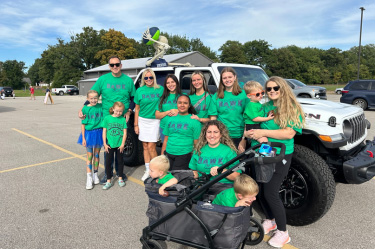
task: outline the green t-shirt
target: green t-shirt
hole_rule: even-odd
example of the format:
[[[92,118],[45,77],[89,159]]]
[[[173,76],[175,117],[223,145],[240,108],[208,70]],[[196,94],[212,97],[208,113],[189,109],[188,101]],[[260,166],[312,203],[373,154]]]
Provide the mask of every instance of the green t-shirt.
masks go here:
[[[235,207],[236,204],[238,200],[235,193],[234,188],[231,188],[224,190],[217,195],[213,201],[212,204],[220,205],[230,207]]]
[[[244,126],[243,113],[247,104],[249,101],[244,91],[237,95],[238,96],[234,95],[230,92],[224,91],[224,98],[222,99],[217,98],[217,93],[213,96],[213,100],[217,102],[214,106],[213,113],[212,115],[217,115],[219,121],[223,122],[226,126],[229,132],[230,137],[235,138],[239,138],[243,136]]]
[[[162,185],[163,184],[164,184],[170,180],[171,179],[175,178],[169,171],[163,178],[159,178],[158,181],[158,183]]]
[[[154,119],[155,119],[155,112],[157,108],[158,102],[159,104],[159,99],[162,95],[163,91],[163,87],[159,85],[159,88],[149,87],[145,85],[136,90],[136,92],[134,100],[135,103],[140,106],[139,116],[143,118]]]
[[[97,91],[99,95],[102,95],[103,113],[103,117],[109,115],[109,110],[115,102],[119,101],[123,103],[125,107],[124,112],[125,112],[129,109],[130,99],[134,96],[135,92],[135,87],[132,79],[128,75],[123,74],[119,77],[114,77],[111,72],[100,77],[96,82],[91,89]]]
[[[192,115],[190,114],[182,116],[179,114],[170,118],[163,131],[164,135],[169,137],[168,138],[166,150],[169,153],[173,155],[184,155],[193,152],[194,140],[199,138],[201,130],[201,126],[200,122],[196,120],[191,118]]]
[[[157,105],[157,109],[159,112],[163,112],[168,111],[172,109],[177,109],[177,98],[176,94],[169,94],[169,95],[162,105],[160,109],[159,106],[160,100]],[[164,129],[165,125],[167,124],[170,117],[168,115],[161,119],[160,126],[161,129]]]
[[[243,115],[244,119],[244,123],[247,124],[258,124],[261,122],[257,122],[253,121],[254,118],[261,117],[265,117],[264,109],[263,108],[261,103],[257,102],[250,102],[246,105],[245,110]]]
[[[285,144],[286,146],[286,150],[285,155],[293,153],[294,149],[294,138],[281,140],[268,137],[268,141],[271,142],[280,142]],[[261,125],[260,125],[262,129],[275,130],[280,129],[280,126],[275,123],[274,119],[272,119],[265,122],[261,122]],[[277,108],[273,105],[273,101],[272,100],[268,102],[263,104],[264,112],[267,113],[272,110],[276,111],[277,113]],[[302,128],[298,128],[296,127],[292,124],[288,124],[287,127],[289,127],[296,131],[296,134],[302,134]],[[252,140],[252,146],[258,144],[257,140]],[[276,148],[277,150],[277,155],[280,151],[280,148]],[[302,116],[300,116],[300,120],[302,120]]]
[[[212,148],[207,145],[203,146],[201,150],[200,156],[195,150],[189,164],[189,169],[200,171],[206,174],[210,174],[211,167],[218,166],[220,167],[230,160],[237,156],[236,152],[232,150],[229,146],[223,144],[219,144],[219,146],[215,148]],[[232,184],[234,182],[225,178],[219,181],[222,183],[228,183]],[[234,163],[227,167],[228,170],[239,163],[239,161],[234,162]],[[214,176],[209,180],[213,179],[218,176]],[[243,172],[240,170],[236,172]]]
[[[112,115],[108,115],[104,118],[103,123],[103,128],[107,128],[106,136],[108,141],[107,144],[112,148],[117,148],[121,146],[122,141],[124,134],[124,129],[127,129],[126,120],[123,116],[117,117],[113,117]]]
[[[206,94],[206,97],[195,109],[199,118],[208,118],[210,114],[211,115],[212,111],[212,107],[209,106],[213,105],[212,96],[206,92],[201,95],[197,95],[195,94],[189,95],[189,97],[193,106],[201,99],[203,98],[204,94]]]
[[[82,120],[82,124],[86,125],[85,126],[85,130],[89,130],[90,131],[96,129],[102,128],[103,112],[102,108],[102,104],[99,103],[94,106],[86,106],[88,105],[83,106],[82,111],[83,115],[87,115],[86,116],[84,120]]]

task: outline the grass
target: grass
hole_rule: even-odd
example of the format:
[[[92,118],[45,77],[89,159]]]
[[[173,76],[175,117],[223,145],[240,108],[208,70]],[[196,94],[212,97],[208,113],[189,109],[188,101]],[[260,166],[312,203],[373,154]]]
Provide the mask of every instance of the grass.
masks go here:
[[[314,86],[318,86],[325,87],[328,93],[329,92],[334,92],[336,88],[342,88],[347,84],[318,84],[316,85],[312,85]]]
[[[16,97],[30,97],[30,92],[27,88],[25,92],[25,90],[14,90]],[[35,89],[34,94],[36,96],[45,96],[45,89]]]

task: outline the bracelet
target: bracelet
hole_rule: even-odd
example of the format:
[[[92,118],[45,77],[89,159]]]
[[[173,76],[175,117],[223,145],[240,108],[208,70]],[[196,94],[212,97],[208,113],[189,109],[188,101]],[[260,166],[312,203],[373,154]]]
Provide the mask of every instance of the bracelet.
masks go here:
[[[245,140],[247,138],[244,136],[243,135],[242,140]]]

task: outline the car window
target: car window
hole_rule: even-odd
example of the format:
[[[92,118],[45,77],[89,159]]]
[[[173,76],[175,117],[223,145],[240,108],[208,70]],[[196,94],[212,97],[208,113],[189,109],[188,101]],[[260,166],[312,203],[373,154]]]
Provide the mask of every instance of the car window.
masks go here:
[[[293,84],[288,80],[286,80],[286,81],[291,88],[294,89],[295,88],[294,84]]]
[[[180,83],[182,92],[187,94],[190,92],[191,76],[194,71],[187,71],[183,70],[185,71],[181,71],[180,77],[181,81]],[[217,89],[217,87],[214,79],[210,71],[201,71],[203,74],[207,83],[209,91],[212,94],[216,93]]]
[[[371,81],[370,90],[375,90],[375,81]]]
[[[369,89],[370,81],[356,81],[358,82],[354,82],[350,87],[350,90],[365,90]]]
[[[173,74],[173,71],[154,71],[154,72],[156,76],[156,80],[159,85],[164,86],[165,79],[168,74]],[[136,89],[140,87],[142,75],[140,75],[140,76],[135,83],[135,87]]]
[[[267,75],[263,70],[258,68],[243,67],[239,67],[233,66],[235,67],[231,67],[236,71],[238,82],[241,88],[243,88],[243,85],[247,82],[253,80],[259,82],[263,87],[268,79]],[[223,66],[219,66],[218,69],[220,73],[225,67]]]

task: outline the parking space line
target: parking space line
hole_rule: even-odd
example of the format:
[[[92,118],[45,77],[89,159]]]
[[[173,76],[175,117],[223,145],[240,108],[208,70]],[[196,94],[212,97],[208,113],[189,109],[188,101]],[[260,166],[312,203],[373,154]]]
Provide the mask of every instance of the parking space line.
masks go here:
[[[19,130],[15,128],[12,128],[12,130],[13,130],[38,141],[53,147],[59,150],[68,154],[72,155],[73,157],[68,158],[64,159],[59,159],[62,160],[70,159],[74,158],[78,158],[84,161],[86,161],[86,154],[83,155],[83,156],[67,150],[61,147],[41,139],[34,136],[25,132]],[[58,160],[56,160],[48,162],[32,165],[20,167],[13,169],[2,171],[0,171],[0,173],[6,172],[14,170],[26,168],[36,166],[43,164],[49,163],[57,161]],[[128,179],[133,182],[142,186],[144,186],[143,182],[142,181],[130,176],[128,176]],[[104,165],[103,164],[99,164],[100,167],[104,169]]]

